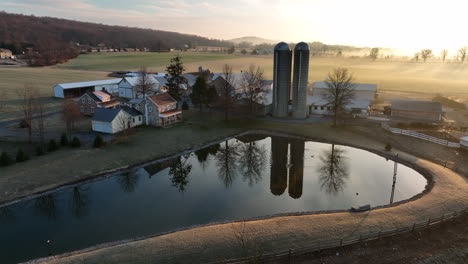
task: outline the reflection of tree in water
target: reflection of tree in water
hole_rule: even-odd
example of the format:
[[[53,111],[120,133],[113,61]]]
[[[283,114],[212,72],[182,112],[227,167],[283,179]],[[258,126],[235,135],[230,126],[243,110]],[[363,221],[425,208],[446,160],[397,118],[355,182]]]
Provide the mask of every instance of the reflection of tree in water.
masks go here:
[[[239,157],[239,146],[235,143],[226,140],[224,146],[223,144],[215,157],[218,170],[218,176],[223,182],[226,188],[231,186],[236,176],[236,172],[238,167],[237,165],[237,161]]]
[[[15,221],[16,219],[16,217],[13,210],[12,206],[13,205],[9,206],[0,207],[0,223],[11,223]]]
[[[219,151],[220,147],[220,145],[219,144],[215,144],[199,150],[195,151],[194,153],[197,157],[197,159],[203,168],[203,170],[206,166],[206,163],[208,159],[208,156],[211,155],[215,156],[218,151]]]
[[[320,175],[321,189],[326,191],[327,193],[336,194],[342,191],[346,183],[346,179],[347,179],[349,175],[348,168],[345,155],[345,150],[339,148],[335,148],[335,146],[333,143],[331,150],[325,151],[321,154],[319,158],[322,164],[318,167],[317,171]]]
[[[192,167],[188,160],[189,160],[190,155],[187,155],[182,157],[182,156],[177,158],[177,162],[173,165],[170,168],[169,175],[171,178],[172,185],[177,188],[179,192],[184,192],[189,181],[188,177],[191,171]]]
[[[89,211],[90,200],[88,195],[88,191],[89,189],[82,186],[77,186],[72,189],[72,206],[73,214],[78,218],[80,218],[87,215]]]
[[[259,145],[254,142],[251,142],[240,145],[239,149],[239,153],[243,153],[242,154],[239,160],[240,170],[243,175],[244,180],[248,181],[249,187],[257,183],[261,180],[263,171],[265,167],[266,160],[265,155],[266,152],[264,147]]]
[[[130,172],[125,172],[118,176],[117,179],[118,182],[122,190],[127,193],[134,192],[138,183],[138,175],[134,172],[132,172],[128,171]]]
[[[34,200],[34,207],[38,213],[49,218],[49,219],[54,220],[57,218],[58,213],[55,194],[50,194],[42,196],[41,196],[35,199]]]

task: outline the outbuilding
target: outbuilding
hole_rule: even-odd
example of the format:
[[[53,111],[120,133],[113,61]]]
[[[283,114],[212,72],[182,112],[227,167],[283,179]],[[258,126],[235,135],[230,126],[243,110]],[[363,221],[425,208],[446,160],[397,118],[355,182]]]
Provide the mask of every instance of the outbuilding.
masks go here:
[[[106,91],[110,93],[110,94],[114,94],[118,93],[118,84],[123,79],[117,78],[119,79],[113,79],[92,81],[86,82],[68,83],[58,84],[53,87],[54,91],[54,96],[60,98],[72,98],[79,97],[88,92],[101,91]]]
[[[438,122],[442,121],[443,114],[441,102],[426,101],[414,100],[410,100],[394,99],[391,103],[391,114],[392,118],[403,119],[415,121],[420,122]]]
[[[140,96],[137,90],[142,78],[140,76],[136,76],[134,77],[125,77],[119,82],[118,86],[119,96],[123,98],[139,98]],[[150,90],[156,92],[160,90],[160,83],[151,75],[146,75],[145,85],[150,86],[152,86]]]
[[[98,132],[110,134],[114,134],[133,127],[143,124],[143,114],[140,112],[134,109],[126,107],[121,107],[123,108],[113,109],[99,108],[95,114],[92,119],[92,127],[93,131]]]
[[[460,139],[460,144],[462,148],[467,149],[468,149],[468,136],[466,136],[461,138]]]

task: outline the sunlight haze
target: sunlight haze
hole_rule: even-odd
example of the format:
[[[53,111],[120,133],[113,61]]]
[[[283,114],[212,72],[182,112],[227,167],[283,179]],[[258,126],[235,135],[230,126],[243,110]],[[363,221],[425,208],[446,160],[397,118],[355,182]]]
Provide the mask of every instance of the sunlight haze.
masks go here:
[[[262,0],[216,1],[212,0],[198,1],[188,0],[160,1],[138,0],[134,1],[84,0],[69,1],[65,0],[0,0],[0,9],[9,12],[57,17],[116,25],[132,26],[194,34],[212,38],[229,39],[246,36],[257,36],[269,39],[295,42],[302,41],[319,41],[330,44],[341,44],[372,47],[376,46],[394,48],[410,53],[423,48],[430,48],[435,50],[449,49],[452,54],[461,46],[468,45],[468,35],[459,32],[464,22],[468,2],[459,0],[437,1],[405,1],[401,0],[387,1],[360,0],[354,1],[342,1],[338,0],[318,1],[293,0],[289,1],[274,0],[270,1]]]

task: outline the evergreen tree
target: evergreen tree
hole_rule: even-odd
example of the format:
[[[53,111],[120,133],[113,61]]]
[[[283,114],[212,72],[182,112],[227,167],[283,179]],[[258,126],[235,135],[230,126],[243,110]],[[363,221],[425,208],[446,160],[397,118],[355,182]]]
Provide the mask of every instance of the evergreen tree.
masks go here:
[[[200,110],[201,112],[202,108],[203,104],[206,104],[207,100],[208,92],[208,86],[204,78],[203,78],[199,76],[196,80],[196,81],[193,87],[191,97],[193,105],[194,104],[199,105]]]
[[[182,110],[189,110],[189,107],[186,101],[184,101],[182,105]]]
[[[51,139],[49,142],[48,146],[48,150],[49,152],[53,152],[57,150],[58,148],[58,147],[55,140]]]
[[[181,85],[187,85],[188,83],[187,79],[182,75],[185,70],[182,60],[182,58],[180,55],[176,55],[175,57],[170,60],[170,64],[166,67],[167,76],[165,77],[167,81],[168,92],[172,97],[178,101],[180,100],[179,89]]]
[[[62,146],[67,146],[69,144],[67,135],[64,133],[62,133],[61,137],[60,142]]]
[[[22,149],[19,149],[16,156],[16,162],[21,162],[25,161],[29,159],[28,155],[25,153],[24,153]]]
[[[38,145],[36,148],[36,154],[37,156],[41,156],[45,154],[44,151],[44,149],[42,145]]]
[[[2,152],[0,156],[0,167],[7,166],[11,165],[13,162],[13,161],[10,157],[6,152]]]
[[[77,137],[73,137],[72,141],[71,142],[71,147],[76,148],[77,148],[81,147],[81,143],[79,139]]]
[[[96,148],[102,148],[100,147],[104,146],[104,141],[101,135],[99,134],[98,134],[95,139],[93,145]]]

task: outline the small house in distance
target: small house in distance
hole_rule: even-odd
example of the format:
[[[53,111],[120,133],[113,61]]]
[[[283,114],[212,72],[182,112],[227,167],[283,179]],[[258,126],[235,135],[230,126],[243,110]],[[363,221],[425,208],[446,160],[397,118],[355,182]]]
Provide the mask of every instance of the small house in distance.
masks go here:
[[[116,108],[119,106],[120,102],[116,100],[113,100],[111,95],[104,91],[87,92],[80,97],[78,101],[79,108],[81,113],[85,115],[92,115],[96,112],[97,108]]]
[[[93,131],[103,133],[114,134],[133,127],[138,126],[143,124],[143,114],[135,109],[127,107],[122,107],[115,109],[110,109],[102,108],[98,109],[92,119],[92,127]]]
[[[60,98],[73,98],[81,96],[87,92],[100,91],[105,90],[112,94],[116,94],[118,91],[118,85],[121,80],[120,78],[118,79],[101,80],[85,82],[69,83],[58,84],[53,87],[54,91],[54,96]]]
[[[8,59],[12,57],[13,56],[12,51],[11,51],[8,49],[0,48],[0,59]]]
[[[411,100],[394,99],[391,103],[391,115],[392,119],[407,120],[417,122],[441,122],[443,115],[442,106],[440,102],[427,101]]]
[[[460,139],[460,143],[461,147],[467,150],[468,150],[468,136],[466,136],[461,138]]]
[[[345,106],[345,109],[349,112],[353,112],[360,115],[367,115],[372,102],[376,98],[377,92],[377,84],[368,84],[354,83],[354,89],[355,97],[349,105]],[[332,109],[325,97],[327,95],[329,87],[326,82],[315,82],[312,87],[312,95],[309,95],[307,99],[307,105],[309,106],[309,110],[310,114],[319,114],[326,115],[332,113]]]

